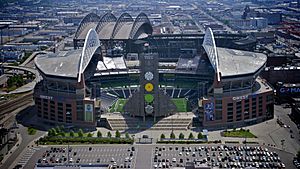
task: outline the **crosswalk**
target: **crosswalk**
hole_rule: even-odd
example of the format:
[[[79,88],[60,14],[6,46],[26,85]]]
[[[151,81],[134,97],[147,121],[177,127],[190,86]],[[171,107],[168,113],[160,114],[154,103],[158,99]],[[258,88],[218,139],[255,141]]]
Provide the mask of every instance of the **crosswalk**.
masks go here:
[[[26,164],[34,153],[39,150],[41,149],[39,148],[34,147],[32,148],[28,148],[21,158],[19,162],[18,161],[17,165],[25,166]]]

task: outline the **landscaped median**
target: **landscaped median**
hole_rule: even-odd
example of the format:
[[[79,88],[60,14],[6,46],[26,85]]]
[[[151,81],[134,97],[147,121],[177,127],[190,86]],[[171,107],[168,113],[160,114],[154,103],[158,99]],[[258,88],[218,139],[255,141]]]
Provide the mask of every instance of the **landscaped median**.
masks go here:
[[[52,137],[46,136],[38,140],[38,144],[43,145],[63,144],[132,144],[133,142],[133,140],[132,139],[124,138],[111,138],[105,137],[101,138],[93,137],[62,137],[60,136],[56,137]]]
[[[193,134],[194,133],[190,133],[188,137],[189,138],[185,138],[183,133],[181,133],[177,136],[179,137],[177,139],[176,136],[172,131],[169,138],[165,138],[167,137],[163,134],[161,134],[160,140],[157,141],[157,143],[166,144],[195,144],[212,143],[221,143],[221,140],[209,141],[208,140],[206,136],[202,135],[202,134],[203,133],[199,132],[196,139]]]
[[[85,133],[80,129],[76,132],[72,131],[68,132],[64,132],[64,128],[62,127],[55,127],[57,128],[53,128],[48,131],[48,135],[39,139],[37,142],[38,144],[42,145],[63,144],[133,144],[133,139],[131,138],[130,137],[128,133],[125,133],[125,137],[121,137],[121,133],[117,130],[115,133],[115,137],[112,136],[111,132],[107,132],[107,136],[102,138],[102,134],[99,130],[96,135],[96,138],[93,133]]]
[[[253,134],[251,133],[249,129],[246,130],[241,128],[240,130],[232,129],[234,130],[228,131],[230,130],[226,130],[222,132],[221,131],[221,136],[226,137],[231,137],[246,138],[258,138]]]

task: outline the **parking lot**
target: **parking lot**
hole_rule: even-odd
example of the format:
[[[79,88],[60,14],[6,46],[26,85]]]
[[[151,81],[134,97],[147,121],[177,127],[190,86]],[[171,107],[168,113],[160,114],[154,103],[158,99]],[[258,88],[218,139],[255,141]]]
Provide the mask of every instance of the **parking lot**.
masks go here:
[[[286,168],[286,166],[282,160],[280,156],[276,151],[257,145],[256,146],[250,145],[210,145],[168,145],[164,146],[157,146],[152,149],[152,164],[153,168],[163,168],[180,167],[185,166],[186,162],[192,162],[196,164],[204,164],[208,166],[222,168],[244,168],[248,166],[259,168]]]
[[[69,146],[69,161],[68,158],[68,149],[66,146],[62,147],[51,147],[42,149],[42,155],[37,159],[36,163],[44,165],[53,164],[92,164],[110,164],[116,168],[134,168],[137,150],[134,146],[113,146],[109,145],[107,146]]]

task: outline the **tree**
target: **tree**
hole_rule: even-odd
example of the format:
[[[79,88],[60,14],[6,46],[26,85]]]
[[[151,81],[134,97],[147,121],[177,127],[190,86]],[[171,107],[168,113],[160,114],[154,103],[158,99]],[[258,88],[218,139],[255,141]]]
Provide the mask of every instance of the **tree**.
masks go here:
[[[54,136],[55,136],[55,130],[54,132],[52,128],[48,130],[48,135],[49,137]]]
[[[121,136],[120,132],[117,130],[116,131],[115,136],[116,138],[120,138]]]
[[[176,137],[174,133],[175,132],[171,132],[170,137],[171,139],[175,139]]]
[[[99,130],[97,133],[97,137],[100,138],[102,137],[102,134]]]
[[[60,135],[63,137],[65,137],[65,132],[61,132]]]
[[[83,133],[82,129],[79,129],[78,134],[79,137],[83,137]]]
[[[194,139],[194,137],[192,133],[189,134],[189,139]]]
[[[198,139],[202,139],[203,137],[202,133],[200,131],[198,134]]]
[[[184,139],[184,134],[182,133],[179,134],[179,139]]]
[[[74,137],[74,131],[71,130],[70,133],[70,137]]]
[[[160,139],[165,139],[165,135],[163,134],[161,134]]]
[[[55,129],[56,133],[59,134],[61,133],[61,130],[59,126],[58,125]]]
[[[92,137],[94,135],[92,133],[88,133],[87,137]]]
[[[130,138],[129,133],[127,131],[125,134],[125,138],[128,139]]]
[[[112,136],[111,132],[110,131],[107,133],[107,137],[111,138]]]

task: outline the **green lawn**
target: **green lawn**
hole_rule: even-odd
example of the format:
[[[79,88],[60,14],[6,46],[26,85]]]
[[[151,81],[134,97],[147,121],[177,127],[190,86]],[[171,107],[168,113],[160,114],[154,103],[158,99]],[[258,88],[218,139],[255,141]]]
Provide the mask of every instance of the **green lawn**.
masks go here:
[[[177,99],[171,99],[172,102],[176,105],[178,113],[179,112],[187,112],[187,100],[184,98],[179,98]]]
[[[65,133],[65,137],[71,137],[70,134],[71,133]],[[74,137],[79,137],[77,132],[74,132]],[[87,137],[88,133],[83,133],[83,137]]]
[[[119,99],[110,107],[112,108],[108,111],[113,112],[124,112],[123,108],[125,104],[127,101],[127,99]]]
[[[247,138],[258,138],[248,130],[244,130],[242,129],[240,130],[224,131],[223,134],[224,137],[232,137]]]

